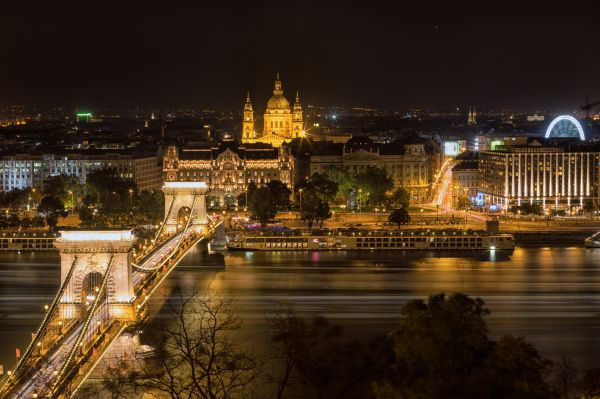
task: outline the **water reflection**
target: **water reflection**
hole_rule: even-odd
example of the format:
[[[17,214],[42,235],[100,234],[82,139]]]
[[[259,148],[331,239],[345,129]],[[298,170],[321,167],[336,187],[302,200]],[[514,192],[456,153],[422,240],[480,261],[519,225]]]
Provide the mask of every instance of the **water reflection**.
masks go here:
[[[440,257],[438,253],[424,254],[388,252],[252,253],[239,252],[227,254],[224,258],[208,257],[200,251],[193,252],[170,277],[167,284],[161,292],[165,293],[176,284],[203,289],[208,285],[233,297],[248,340],[264,340],[266,329],[265,314],[278,303],[289,302],[308,314],[323,314],[342,324],[348,332],[357,337],[368,337],[387,332],[395,326],[401,305],[408,300],[441,291],[450,292],[458,291],[484,298],[492,312],[489,322],[493,335],[509,333],[523,335],[535,343],[545,356],[557,357],[564,353],[572,356],[581,368],[598,365],[600,345],[597,332],[600,327],[598,286],[600,282],[600,250],[587,250],[583,248],[517,248],[510,259],[499,252],[476,257],[464,256]],[[30,333],[35,330],[42,315],[43,304],[49,302],[58,286],[58,255],[38,253],[34,254],[0,254],[0,336],[3,342],[0,348],[0,363],[12,364],[15,346],[24,347]],[[162,304],[159,296],[150,304],[157,308]]]

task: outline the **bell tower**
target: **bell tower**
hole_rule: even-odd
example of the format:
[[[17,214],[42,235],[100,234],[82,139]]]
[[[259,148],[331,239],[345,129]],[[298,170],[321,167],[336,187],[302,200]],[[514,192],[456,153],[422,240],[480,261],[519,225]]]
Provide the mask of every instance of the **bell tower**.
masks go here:
[[[243,113],[243,123],[242,140],[251,139],[249,138],[254,138],[254,116],[252,104],[250,98],[249,92],[248,91]]]
[[[303,125],[303,116],[301,102],[300,104],[299,92],[297,92],[296,97],[293,108],[292,131],[292,137],[295,138],[300,136],[304,128]]]

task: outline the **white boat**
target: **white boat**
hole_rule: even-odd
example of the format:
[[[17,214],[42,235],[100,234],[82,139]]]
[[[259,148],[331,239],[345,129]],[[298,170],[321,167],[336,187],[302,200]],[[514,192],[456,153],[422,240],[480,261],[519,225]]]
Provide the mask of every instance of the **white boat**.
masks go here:
[[[231,236],[227,244],[228,249],[233,250],[258,251],[287,251],[310,250],[468,250],[514,250],[515,244],[514,236],[507,234],[466,233],[456,232],[448,234],[431,232],[427,233],[374,231],[369,232],[317,235],[269,235],[236,233]]]

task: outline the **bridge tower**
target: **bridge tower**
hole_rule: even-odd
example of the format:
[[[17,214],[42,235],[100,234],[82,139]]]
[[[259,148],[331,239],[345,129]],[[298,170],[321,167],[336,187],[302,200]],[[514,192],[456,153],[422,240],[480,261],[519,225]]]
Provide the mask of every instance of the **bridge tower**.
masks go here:
[[[132,247],[135,240],[131,230],[104,230],[90,231],[78,230],[76,231],[60,231],[60,237],[55,240],[55,245],[59,251],[61,259],[61,284],[69,277],[69,281],[59,304],[59,314],[61,319],[70,319],[83,317],[86,311],[86,307],[95,299],[95,295],[99,295],[100,283],[108,270],[109,274],[106,283],[106,293],[108,301],[108,317],[116,319],[132,319],[134,314],[132,307],[134,296],[132,277]]]
[[[193,219],[189,223],[189,227],[198,233],[204,233],[208,224],[208,220],[206,212],[206,201],[205,196],[208,188],[205,182],[193,181],[168,181],[163,184],[162,190],[165,198],[165,219],[163,229],[163,233],[173,234],[178,230],[186,226],[189,218]]]

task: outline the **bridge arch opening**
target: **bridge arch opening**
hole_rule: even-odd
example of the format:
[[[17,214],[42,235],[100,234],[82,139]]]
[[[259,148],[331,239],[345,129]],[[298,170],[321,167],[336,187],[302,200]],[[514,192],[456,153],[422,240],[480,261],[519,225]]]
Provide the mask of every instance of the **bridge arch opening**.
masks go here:
[[[187,206],[183,206],[178,210],[177,215],[177,224],[178,228],[182,228],[186,226],[190,217],[191,217],[191,208]]]
[[[86,308],[89,307],[100,293],[100,287],[102,283],[103,275],[98,272],[90,272],[84,277],[82,281],[81,292],[81,303],[85,304]]]

